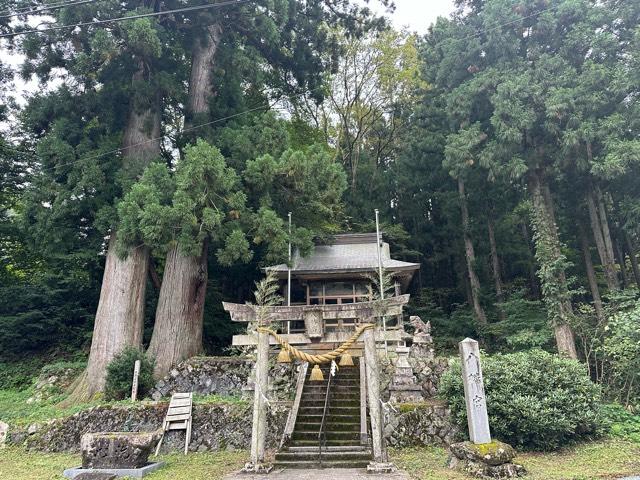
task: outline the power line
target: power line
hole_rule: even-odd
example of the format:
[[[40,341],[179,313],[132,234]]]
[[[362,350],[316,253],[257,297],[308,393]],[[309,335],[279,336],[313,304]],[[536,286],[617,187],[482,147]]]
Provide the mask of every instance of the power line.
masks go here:
[[[78,163],[96,159],[121,152],[132,148],[161,140],[168,136],[168,133],[160,136],[149,139],[130,145],[126,147],[122,147],[96,155],[82,158],[66,163],[56,164],[55,166],[37,169],[40,171],[46,171],[68,166]],[[179,133],[183,133],[224,121],[256,111],[272,108],[272,106],[266,105],[260,105],[262,106],[255,107],[230,115],[207,122],[183,129]],[[25,152],[23,151],[19,153],[31,154],[31,152]]]
[[[68,25],[63,25],[39,29],[27,30],[18,32],[14,32],[0,35],[0,38],[5,38],[34,33],[39,33],[77,27],[102,24],[142,18],[152,17],[176,13],[195,11],[212,8],[248,3],[252,0],[227,0],[216,3],[194,6],[157,12],[153,12],[120,17],[109,19],[97,20]]]
[[[44,171],[75,164],[81,162],[95,159],[120,152],[138,146],[164,139],[169,135],[165,134],[158,137],[152,138],[129,146],[116,149],[94,156],[81,158],[64,164],[58,164],[52,167],[45,168],[41,168],[40,171]],[[262,105],[211,121],[183,129],[181,133],[190,131],[233,118],[249,113],[267,108],[273,108],[270,106]],[[504,27],[539,14],[557,7],[553,6],[535,12],[526,16],[483,30],[457,40],[463,40]],[[250,0],[234,0],[226,2],[204,6],[190,7],[192,9],[215,6],[223,6],[223,4],[235,4],[248,2]],[[172,13],[175,11],[158,12],[155,14]],[[17,152],[27,154],[32,153],[13,149]],[[291,97],[301,96],[304,93],[299,93]],[[127,19],[134,17],[121,17]]]
[[[27,12],[34,9],[41,8],[37,5],[31,5],[31,6],[14,9],[7,9],[0,12],[0,15],[8,15],[14,13],[18,13]],[[53,8],[66,3],[73,3],[78,0],[65,0],[50,4],[45,7],[49,8]]]
[[[18,16],[23,15],[30,15],[48,11],[52,10],[56,10],[62,8],[90,3],[94,3],[102,0],[81,0],[79,1],[75,1],[61,2],[35,8],[31,7],[27,7],[11,11],[12,10],[7,10],[3,12],[0,12],[0,19],[9,18]]]

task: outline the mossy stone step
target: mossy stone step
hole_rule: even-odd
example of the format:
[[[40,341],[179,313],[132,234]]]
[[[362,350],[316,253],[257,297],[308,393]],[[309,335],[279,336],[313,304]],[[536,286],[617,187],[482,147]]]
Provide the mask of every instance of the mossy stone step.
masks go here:
[[[330,415],[336,415],[357,416],[359,419],[360,413],[360,406],[341,406],[339,407],[335,407],[330,409]],[[299,410],[298,419],[306,415],[320,415],[322,416],[324,408],[324,404],[319,405],[301,405]]]
[[[357,451],[344,451],[340,452],[324,451],[320,454],[318,449],[314,449],[315,451],[304,452],[286,451],[276,453],[275,458],[276,462],[283,461],[317,461],[319,456],[321,456],[323,461],[351,461],[355,460],[366,461],[371,461],[371,454],[367,451],[355,450]]]
[[[359,432],[338,432],[326,431],[326,439],[329,441],[337,440],[342,441],[357,441],[361,438]],[[318,432],[306,432],[294,431],[292,437],[293,440],[313,440],[318,441]]]
[[[346,423],[331,423],[329,422],[325,424],[325,431],[348,432],[360,432],[360,422]],[[296,424],[294,431],[305,432],[312,431],[319,432],[321,424],[319,423],[310,423],[302,422]]]
[[[351,440],[341,440],[327,439],[326,445],[329,447],[335,447],[339,446],[346,447],[353,447],[360,446],[359,438],[357,441]],[[313,440],[302,439],[298,440],[292,440],[291,447],[311,447],[318,448],[319,446],[317,437]]]
[[[358,460],[336,461],[324,460],[320,462],[317,460],[313,461],[309,460],[310,461],[287,461],[275,462],[274,466],[277,468],[304,469],[313,468],[366,468],[370,462],[367,460]]]

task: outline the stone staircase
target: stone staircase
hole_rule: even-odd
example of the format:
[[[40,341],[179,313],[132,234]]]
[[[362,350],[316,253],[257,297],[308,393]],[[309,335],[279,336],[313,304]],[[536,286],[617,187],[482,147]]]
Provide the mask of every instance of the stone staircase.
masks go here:
[[[300,406],[293,434],[289,445],[277,453],[275,459],[275,467],[280,468],[365,468],[372,459],[370,447],[361,445],[360,436],[360,375],[358,365],[358,359],[354,358],[355,367],[341,367],[331,381],[328,414],[325,427],[326,441],[320,453],[319,433],[323,414],[329,374],[329,366],[322,367],[324,382],[309,381],[311,366],[309,367],[302,394]]]

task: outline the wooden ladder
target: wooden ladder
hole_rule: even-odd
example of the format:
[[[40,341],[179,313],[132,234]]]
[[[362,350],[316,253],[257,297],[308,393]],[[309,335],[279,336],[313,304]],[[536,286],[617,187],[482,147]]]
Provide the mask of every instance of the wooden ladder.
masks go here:
[[[184,454],[187,454],[189,444],[191,439],[192,419],[193,394],[191,393],[175,393],[172,395],[168,410],[162,426],[163,434],[156,448],[155,455],[157,457],[166,432],[172,430],[186,430]]]

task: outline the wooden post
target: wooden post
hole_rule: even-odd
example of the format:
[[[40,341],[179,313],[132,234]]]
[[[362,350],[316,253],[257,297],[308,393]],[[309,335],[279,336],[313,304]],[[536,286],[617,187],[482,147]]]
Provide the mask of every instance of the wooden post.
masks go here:
[[[374,462],[379,463],[387,463],[386,453],[382,440],[383,430],[380,399],[378,362],[375,341],[375,328],[365,329],[363,334],[365,359],[366,363],[367,394],[371,424],[371,432]]]
[[[140,360],[136,360],[134,366],[134,370],[131,395],[131,400],[135,402],[137,399],[138,387],[140,370],[141,366],[141,362]]]

